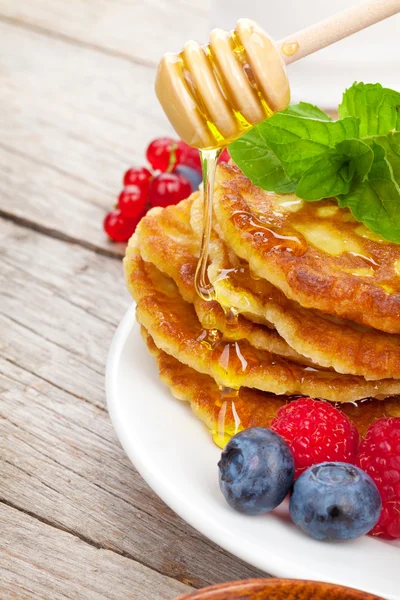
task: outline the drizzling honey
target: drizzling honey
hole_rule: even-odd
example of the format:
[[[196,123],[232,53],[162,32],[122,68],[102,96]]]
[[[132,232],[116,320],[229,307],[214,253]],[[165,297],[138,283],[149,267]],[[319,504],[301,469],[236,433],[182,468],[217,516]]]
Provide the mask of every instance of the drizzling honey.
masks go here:
[[[165,55],[159,66],[156,82],[156,93],[170,121],[182,139],[192,146],[199,148],[203,175],[203,228],[200,254],[195,275],[195,286],[198,295],[207,302],[218,301],[225,312],[227,326],[236,327],[239,312],[235,307],[226,305],[218,295],[208,276],[207,270],[212,223],[214,182],[218,158],[223,148],[242,135],[252,127],[272,115],[274,111],[283,110],[289,104],[290,92],[284,64],[277,48],[267,34],[252,21],[241,19],[233,32],[215,30],[211,33],[209,46],[201,46],[195,42],[188,42],[181,53]],[[220,353],[217,363],[222,371],[234,362],[235,372],[245,372],[248,363],[241,353],[239,344],[226,344],[220,340],[217,330],[210,328],[199,336],[198,342],[213,348],[213,355]],[[237,395],[239,386],[232,382],[232,388],[224,388],[221,393],[222,402],[219,420],[218,431],[214,433],[214,440],[220,446],[226,438],[224,423],[227,410],[236,411],[232,396]],[[239,419],[235,432],[230,431],[228,438],[236,432],[240,424]],[[295,246],[294,240],[290,240],[288,247]]]
[[[200,154],[202,166],[203,180],[203,227],[200,254],[195,275],[195,286],[198,294],[204,301],[211,301],[216,299],[215,290],[208,278],[207,272],[209,248],[212,226],[213,198],[215,175],[218,158],[222,149],[214,149],[212,150],[201,150]]]

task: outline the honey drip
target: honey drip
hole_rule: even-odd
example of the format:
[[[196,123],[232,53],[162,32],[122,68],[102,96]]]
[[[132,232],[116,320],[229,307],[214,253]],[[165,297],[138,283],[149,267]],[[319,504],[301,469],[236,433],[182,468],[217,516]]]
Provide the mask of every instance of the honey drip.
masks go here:
[[[221,387],[221,394],[220,407],[217,419],[217,429],[212,431],[212,437],[215,444],[220,448],[224,448],[231,438],[234,435],[243,429],[239,415],[236,408],[235,402],[238,398],[241,390],[225,387]],[[227,425],[230,421],[231,425]]]
[[[218,399],[215,403],[215,407],[218,412],[216,419],[217,423],[217,428],[212,430],[212,434],[213,440],[219,447],[223,448],[232,436],[243,429],[236,405],[240,392],[240,382],[241,374],[245,373],[249,367],[248,356],[243,354],[240,346],[240,342],[225,342],[221,333],[218,329],[204,329],[196,340],[212,350],[212,362],[215,366],[217,378],[226,377],[227,371],[232,371],[237,374],[237,378],[232,378],[232,387],[224,386],[220,386],[220,395]],[[220,377],[218,377],[218,371],[220,371]]]
[[[200,154],[202,166],[203,180],[203,229],[200,254],[195,275],[195,286],[198,294],[204,301],[211,301],[216,299],[215,290],[208,278],[207,272],[209,248],[212,227],[213,197],[215,175],[218,158],[222,149],[214,149],[212,150],[201,150]]]
[[[282,45],[282,52],[287,56],[293,56],[300,48],[298,42],[288,42]]]

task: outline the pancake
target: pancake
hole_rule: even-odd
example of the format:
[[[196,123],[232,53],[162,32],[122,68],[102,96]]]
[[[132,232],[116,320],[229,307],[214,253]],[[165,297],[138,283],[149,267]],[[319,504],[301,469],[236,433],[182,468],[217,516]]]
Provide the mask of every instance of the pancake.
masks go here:
[[[237,266],[224,260],[225,254],[216,250],[215,245],[211,250],[211,264],[209,268],[209,276],[221,300],[228,305],[234,306],[248,318],[263,323],[271,323],[286,342],[300,354],[312,359],[314,363],[324,367],[331,367],[338,373],[359,375],[371,380],[386,378],[400,378],[400,336],[386,333],[342,319],[331,317],[318,312],[303,308],[297,303],[286,298],[281,291],[264,279],[255,278],[247,263]]]
[[[154,208],[142,219],[135,235],[136,244],[140,247],[140,252],[145,261],[153,263],[160,271],[172,278],[178,287],[180,294],[186,301],[193,303],[199,320],[205,329],[217,329],[224,334],[225,338],[234,341],[241,339],[246,339],[256,348],[265,350],[304,364],[313,365],[312,361],[300,355],[288,345],[274,329],[257,325],[240,316],[232,327],[218,302],[206,302],[197,295],[194,284],[194,279],[200,247],[200,243],[193,234],[190,223],[190,218],[192,203],[199,194],[194,194],[191,198],[182,202],[178,205],[164,209]]]
[[[142,335],[150,352],[157,361],[160,377],[164,384],[168,386],[175,397],[189,403],[194,413],[207,427],[212,432],[214,440],[220,447],[224,447],[231,436],[243,429],[254,427],[268,427],[280,408],[290,401],[289,397],[270,394],[247,388],[241,388],[236,398],[222,397],[221,392],[213,379],[206,375],[199,373],[158,348],[146,330],[142,327]],[[400,398],[395,398],[384,401],[368,400],[355,404],[344,404],[338,405],[339,410],[345,413],[356,425],[361,436],[365,434],[370,424],[380,417],[400,416]]]
[[[137,247],[137,240],[134,235],[129,244],[124,262],[127,285],[137,303],[137,320],[145,327],[158,347],[199,372],[211,376],[219,386],[238,388],[245,386],[280,395],[303,395],[330,400],[336,402],[350,402],[364,398],[373,397],[380,399],[400,393],[400,381],[386,380],[371,382],[359,377],[318,370],[311,367],[305,367],[266,351],[254,348],[246,339],[234,342],[227,340],[216,330],[207,330],[203,328],[198,319],[193,305],[183,300],[173,280],[160,272],[153,264],[143,261]]]
[[[400,333],[400,245],[388,242],[370,231],[362,224],[355,221],[348,209],[340,209],[335,202],[327,200],[314,203],[301,201],[293,195],[280,195],[266,192],[251,183],[237,167],[223,163],[218,167],[214,203],[214,213],[226,243],[241,258],[248,262],[252,271],[281,290],[286,297],[297,302],[304,308],[314,309],[390,333]]]
[[[400,378],[400,336],[387,334],[346,321],[334,322],[326,315],[302,308],[298,303],[288,300],[281,291],[264,279],[251,276],[247,263],[239,258],[214,234],[210,249],[211,259],[209,274],[225,304],[239,310],[247,319],[239,317],[237,325],[234,329],[227,323],[225,315],[218,303],[202,301],[197,295],[194,286],[194,276],[199,252],[202,227],[202,201],[198,194],[193,194],[191,198],[167,209],[153,209],[141,220],[136,236],[143,258],[171,277],[176,283],[183,298],[194,305],[198,316],[204,328],[217,328],[230,340],[246,339],[256,348],[267,350],[300,363],[331,368],[340,373],[364,376],[368,379]]]

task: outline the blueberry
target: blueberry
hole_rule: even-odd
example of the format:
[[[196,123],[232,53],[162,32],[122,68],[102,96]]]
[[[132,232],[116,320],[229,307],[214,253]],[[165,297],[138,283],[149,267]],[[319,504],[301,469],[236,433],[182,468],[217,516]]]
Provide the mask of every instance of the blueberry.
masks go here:
[[[290,490],[294,480],[295,467],[293,454],[283,438],[271,430],[263,428],[252,428],[243,431],[232,437],[222,453],[219,463],[219,478],[220,488],[227,502],[235,509],[240,512],[253,515],[267,512],[277,507],[284,499]]]
[[[194,169],[185,165],[178,165],[174,171],[182,175],[188,179],[191,185],[193,191],[196,191],[202,182],[202,177],[200,173]]]
[[[320,540],[333,540],[354,539],[370,531],[379,519],[381,508],[381,498],[377,487],[369,475],[356,466],[340,462],[326,462],[308,468],[295,482],[290,501],[290,512],[293,522],[311,537]]]

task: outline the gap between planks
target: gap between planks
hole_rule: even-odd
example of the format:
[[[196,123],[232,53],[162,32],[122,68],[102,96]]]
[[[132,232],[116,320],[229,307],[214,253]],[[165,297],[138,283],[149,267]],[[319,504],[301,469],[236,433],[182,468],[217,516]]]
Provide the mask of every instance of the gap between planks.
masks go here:
[[[157,62],[138,57],[133,56],[123,52],[98,45],[94,43],[87,42],[75,37],[32,23],[25,21],[21,21],[16,18],[0,15],[0,21],[6,24],[25,30],[44,35],[50,38],[68,43],[78,47],[84,48],[95,51],[108,56],[124,60],[134,64],[153,69],[157,66]]]
[[[1,572],[1,590],[3,599],[40,600],[64,600],[68,598],[80,598],[84,600],[120,600],[121,598],[166,600],[172,597],[193,590],[189,586],[157,572],[108,550],[97,548],[78,538],[45,523],[41,523],[7,503],[0,503],[0,519],[4,544],[1,550],[2,555]],[[38,556],[38,541],[43,550],[42,555]]]
[[[12,214],[0,208],[0,217],[5,221],[9,221],[19,226],[57,240],[81,247],[81,248],[92,251],[99,255],[115,259],[121,260],[124,254],[125,249],[125,245],[117,243],[112,245],[115,247],[115,251],[92,243],[80,238],[76,238],[55,228],[47,227],[41,223],[36,222],[18,215]]]
[[[98,550],[105,550],[128,559],[158,573],[164,577],[166,577],[165,573],[141,561],[136,557],[131,556],[129,553],[109,547],[105,545],[102,545],[74,530],[62,526],[46,519],[35,513],[21,507],[5,499],[0,497],[0,503],[26,515],[52,528],[69,534],[90,546]],[[183,578],[182,580],[177,577],[170,577],[196,590],[191,583]]]

